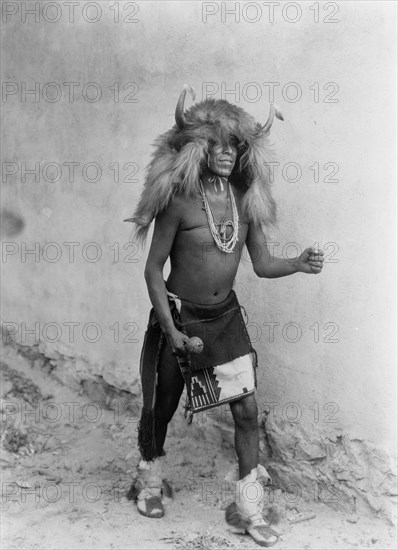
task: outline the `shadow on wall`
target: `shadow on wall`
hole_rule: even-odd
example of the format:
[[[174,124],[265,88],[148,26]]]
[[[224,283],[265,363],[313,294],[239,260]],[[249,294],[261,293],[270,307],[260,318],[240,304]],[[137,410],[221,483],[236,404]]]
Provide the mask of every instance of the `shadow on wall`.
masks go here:
[[[0,232],[1,238],[8,237],[15,237],[22,233],[25,227],[25,222],[22,216],[18,214],[4,208],[0,213]]]

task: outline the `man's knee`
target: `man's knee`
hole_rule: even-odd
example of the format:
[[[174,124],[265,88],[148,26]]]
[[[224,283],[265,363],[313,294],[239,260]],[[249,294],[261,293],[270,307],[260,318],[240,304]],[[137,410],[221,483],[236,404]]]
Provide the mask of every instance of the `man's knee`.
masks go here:
[[[253,396],[250,397],[234,403],[231,406],[235,424],[238,427],[247,430],[258,430],[258,411],[257,404]]]

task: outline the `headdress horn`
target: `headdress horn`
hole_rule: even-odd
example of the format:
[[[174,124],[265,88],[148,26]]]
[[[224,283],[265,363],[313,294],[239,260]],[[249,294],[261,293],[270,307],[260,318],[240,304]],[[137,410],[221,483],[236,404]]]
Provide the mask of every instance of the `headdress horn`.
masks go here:
[[[184,85],[184,87],[179,97],[176,108],[175,113],[175,120],[178,128],[183,129],[186,124],[186,119],[184,113],[184,107],[186,95],[188,89],[194,101],[195,99],[195,93],[192,87],[188,85]]]
[[[270,130],[275,116],[280,120],[283,121],[284,119],[281,112],[273,105],[275,104],[271,104],[270,109],[269,116],[267,121],[262,127],[262,131],[264,135],[268,134]]]

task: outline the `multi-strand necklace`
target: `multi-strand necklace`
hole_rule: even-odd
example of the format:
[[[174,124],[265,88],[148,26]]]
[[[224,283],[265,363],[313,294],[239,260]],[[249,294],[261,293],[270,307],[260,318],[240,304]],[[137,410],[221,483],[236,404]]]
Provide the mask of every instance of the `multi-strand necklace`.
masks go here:
[[[227,181],[227,206],[224,216],[219,224],[216,224],[214,216],[208,199],[203,187],[202,181],[200,179],[200,190],[211,234],[218,248],[225,253],[232,253],[238,241],[239,221],[239,217],[234,195],[231,189],[229,181]],[[231,204],[232,216],[232,220],[226,220],[229,201]],[[232,227],[232,234],[227,238],[227,227]],[[220,225],[220,229],[216,227]]]

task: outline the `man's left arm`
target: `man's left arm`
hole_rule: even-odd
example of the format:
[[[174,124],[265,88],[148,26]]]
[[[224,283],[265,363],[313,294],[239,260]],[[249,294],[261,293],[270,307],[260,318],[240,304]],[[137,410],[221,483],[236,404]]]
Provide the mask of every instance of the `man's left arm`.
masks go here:
[[[261,226],[256,226],[250,222],[248,234],[246,240],[246,245],[253,265],[253,269],[257,276],[264,278],[275,278],[289,275],[300,272],[310,274],[317,274],[322,271],[324,259],[324,252],[313,247],[306,248],[301,255],[296,258],[291,258],[287,259],[275,257],[270,254],[265,235]]]

